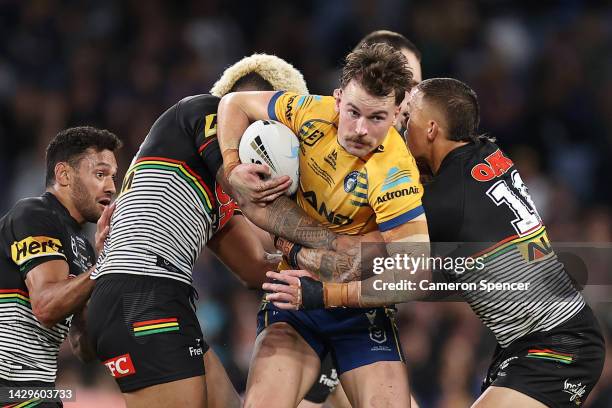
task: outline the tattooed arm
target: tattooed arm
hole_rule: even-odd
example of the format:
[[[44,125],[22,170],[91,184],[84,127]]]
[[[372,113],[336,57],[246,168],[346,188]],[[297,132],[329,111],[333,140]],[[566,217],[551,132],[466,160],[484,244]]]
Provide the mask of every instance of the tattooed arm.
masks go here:
[[[265,283],[262,289],[275,292],[267,295],[267,299],[282,309],[333,307],[343,306],[350,307],[377,307],[424,298],[428,294],[420,289],[418,283],[423,280],[431,280],[431,271],[423,264],[415,269],[408,269],[396,264],[377,274],[372,274],[368,277],[360,276],[360,280],[342,283],[326,282],[319,282],[310,274],[305,271],[283,271],[282,273],[268,272],[267,276],[285,283]],[[382,233],[389,258],[409,259],[426,258],[430,256],[429,238],[425,216],[421,215],[411,221]],[[396,290],[397,284],[411,284],[414,290]],[[318,259],[312,258],[313,265],[324,265],[324,256]]]

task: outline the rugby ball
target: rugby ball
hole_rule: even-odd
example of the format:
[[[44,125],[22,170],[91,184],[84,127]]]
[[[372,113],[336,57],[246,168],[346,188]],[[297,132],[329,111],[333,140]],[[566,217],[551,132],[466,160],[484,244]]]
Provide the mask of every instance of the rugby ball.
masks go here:
[[[293,181],[286,194],[292,195],[297,191],[299,178],[299,140],[290,128],[279,122],[271,120],[258,120],[250,125],[244,133],[240,141],[239,150],[239,156],[242,163],[251,163],[264,164],[269,167],[273,177],[288,175]]]

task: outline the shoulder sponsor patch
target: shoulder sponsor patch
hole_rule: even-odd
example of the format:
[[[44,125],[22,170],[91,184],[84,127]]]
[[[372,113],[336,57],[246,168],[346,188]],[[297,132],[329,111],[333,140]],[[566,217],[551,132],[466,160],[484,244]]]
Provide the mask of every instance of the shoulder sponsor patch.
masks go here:
[[[402,184],[407,184],[411,182],[410,171],[408,170],[401,170],[396,167],[392,167],[388,172],[385,178],[381,191],[386,191],[394,188]]]
[[[396,198],[402,197],[413,194],[418,194],[420,191],[419,187],[415,186],[410,187],[395,191],[389,191],[382,195],[376,198],[377,203],[380,204],[392,200]]]
[[[62,245],[59,239],[45,236],[30,236],[19,241],[15,241],[11,246],[11,257],[14,263],[20,266],[26,262],[38,257],[56,255],[66,258],[62,250]]]

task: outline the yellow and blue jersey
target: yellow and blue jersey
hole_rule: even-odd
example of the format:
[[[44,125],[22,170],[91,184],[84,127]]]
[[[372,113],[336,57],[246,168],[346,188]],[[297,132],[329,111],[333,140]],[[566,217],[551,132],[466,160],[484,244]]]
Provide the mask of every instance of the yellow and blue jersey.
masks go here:
[[[337,142],[338,114],[335,110],[335,99],[329,96],[303,95],[280,91],[273,96],[268,107],[268,113],[271,119],[281,122],[293,130],[300,142],[300,176],[297,203],[307,214],[335,232],[346,234],[361,234],[377,230],[386,231],[409,221],[423,213],[421,201],[423,191],[415,161],[398,132],[392,127],[380,146],[372,153],[362,159],[350,154]]]

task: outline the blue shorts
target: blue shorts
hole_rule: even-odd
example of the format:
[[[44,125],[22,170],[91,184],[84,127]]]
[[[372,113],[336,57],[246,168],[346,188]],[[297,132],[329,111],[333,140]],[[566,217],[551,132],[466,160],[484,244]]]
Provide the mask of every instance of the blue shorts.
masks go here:
[[[381,361],[404,361],[396,325],[394,321],[395,308],[360,309],[350,308],[340,308],[303,311],[289,311],[281,310],[265,300],[258,314],[258,321],[257,334],[261,333],[267,326],[280,322],[285,322],[292,326],[312,348],[322,360],[330,351],[339,375],[356,368]]]

